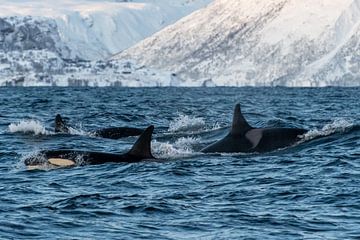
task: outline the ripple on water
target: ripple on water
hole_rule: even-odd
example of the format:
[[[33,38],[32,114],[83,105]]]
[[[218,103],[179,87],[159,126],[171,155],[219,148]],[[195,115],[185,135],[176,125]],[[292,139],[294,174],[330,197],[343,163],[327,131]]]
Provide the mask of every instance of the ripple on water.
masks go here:
[[[326,88],[322,89],[260,88],[152,88],[140,89],[108,88],[104,89],[86,88],[5,88],[0,93],[1,116],[0,123],[0,239],[9,239],[219,239],[350,239],[360,237],[360,204],[359,199],[360,173],[360,119],[358,95],[359,89]],[[154,123],[156,127],[152,149],[155,155],[163,159],[157,161],[132,164],[109,164],[42,171],[25,171],[21,156],[38,153],[40,149],[69,148],[115,152],[128,150],[137,138],[133,137],[116,140],[106,140],[90,136],[87,131],[103,127],[126,126],[143,128]],[[264,154],[200,154],[199,149],[227,134],[232,117],[233,106],[237,101],[241,103],[245,117],[253,126],[294,126],[309,129],[302,142],[296,146]],[[66,116],[76,131],[69,135],[53,133],[53,118],[58,113]]]

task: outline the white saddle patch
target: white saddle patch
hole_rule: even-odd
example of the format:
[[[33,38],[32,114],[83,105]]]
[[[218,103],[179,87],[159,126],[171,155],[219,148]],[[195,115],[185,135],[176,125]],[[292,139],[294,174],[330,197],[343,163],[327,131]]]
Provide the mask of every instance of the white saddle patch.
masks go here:
[[[252,129],[247,132],[246,132],[245,136],[252,144],[252,148],[255,148],[259,143],[263,135],[263,130],[259,129]]]
[[[61,167],[65,167],[74,166],[75,164],[76,163],[72,160],[59,158],[49,158],[47,162],[42,163],[35,165],[29,165],[27,166],[27,170],[48,170],[55,169]]]
[[[49,157],[48,162],[53,165],[58,166],[66,167],[75,165],[75,162],[73,160],[57,158],[50,158]]]

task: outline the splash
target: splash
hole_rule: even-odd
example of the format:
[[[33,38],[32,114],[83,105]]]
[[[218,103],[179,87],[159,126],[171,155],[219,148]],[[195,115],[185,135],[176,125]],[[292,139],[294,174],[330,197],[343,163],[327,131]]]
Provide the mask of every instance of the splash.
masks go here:
[[[31,119],[27,120],[21,120],[20,122],[16,123],[11,123],[8,127],[10,132],[13,133],[21,133],[39,135],[54,135],[55,133],[51,131],[46,130],[46,129],[43,123],[37,120]],[[82,129],[82,128],[81,124],[78,129],[72,128],[74,127],[69,127],[69,134],[74,135],[95,136],[90,132],[88,132]]]
[[[29,120],[23,120],[17,123],[12,123],[8,126],[11,133],[21,132],[23,133],[39,135],[47,135],[52,133],[48,131],[47,131],[44,126],[40,121],[31,119]]]
[[[193,146],[199,143],[200,142],[200,138],[188,137],[181,137],[183,138],[179,138],[176,142],[172,144],[167,142],[166,143],[158,142],[156,140],[152,143],[154,156],[155,154],[157,158],[166,158],[183,157],[188,156],[194,153]]]
[[[45,154],[39,150],[35,150],[35,151],[22,155],[19,162],[16,164],[15,169],[23,169],[25,165],[27,170],[43,170],[45,171],[67,167],[69,166],[64,166],[56,165],[49,163],[47,158]],[[84,159],[84,155],[80,154],[76,155],[74,160],[75,162],[75,166],[79,166],[84,165],[87,163]],[[25,161],[27,160],[30,159],[29,164],[31,166],[26,166]]]
[[[319,130],[317,129],[311,130],[302,136],[302,140],[304,141],[308,141],[318,137],[327,136],[336,133],[341,133],[345,132],[354,126],[354,124],[350,121],[343,119],[335,119],[332,123],[326,124],[323,128]]]
[[[24,169],[24,165],[26,170],[41,170],[45,171],[54,169],[55,168],[54,165],[48,164],[46,159],[45,155],[42,154],[40,150],[36,150],[32,152],[27,154],[22,155],[22,156],[19,162],[17,163],[16,168],[17,169]],[[24,161],[28,159],[31,159],[30,164],[31,165],[33,162],[34,166],[27,166],[26,166]]]
[[[86,136],[95,137],[95,134],[90,132],[88,132],[84,130],[83,129],[82,125],[80,125],[79,128],[68,127],[69,131],[69,134],[74,135],[81,135]]]
[[[74,158],[75,162],[75,165],[78,166],[86,165],[87,164],[84,158],[84,155],[77,155],[75,159]]]
[[[221,126],[220,123],[217,122],[213,124],[210,128],[206,129],[206,131],[212,131],[224,128],[224,127]]]
[[[195,131],[201,129],[205,127],[205,122],[203,118],[197,117],[188,116],[188,115],[179,114],[179,116],[174,119],[174,120],[170,122],[169,126],[169,130],[170,132],[189,131]]]

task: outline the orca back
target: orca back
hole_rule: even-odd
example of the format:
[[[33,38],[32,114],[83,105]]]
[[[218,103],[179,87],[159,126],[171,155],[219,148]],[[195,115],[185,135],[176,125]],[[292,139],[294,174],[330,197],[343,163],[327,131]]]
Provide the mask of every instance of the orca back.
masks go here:
[[[127,137],[133,136],[137,136],[141,135],[144,131],[143,129],[127,127],[115,127],[113,128],[107,128],[98,130],[94,132],[94,135],[98,137],[113,139],[117,139]]]
[[[307,130],[294,128],[254,128],[249,125],[241,112],[240,104],[236,104],[234,112],[233,120],[231,129],[228,135],[224,138],[202,149],[201,152],[209,153],[214,152],[229,152],[227,153],[242,152],[248,153],[251,152],[266,152],[293,145],[296,142],[300,139],[299,136],[307,132]]]
[[[298,141],[300,140],[300,136],[306,133],[308,131],[304,129],[294,128],[263,128],[265,129],[260,129],[262,133],[261,139],[260,140],[256,146],[254,147],[254,151],[259,152],[266,152],[290,146],[294,144]]]

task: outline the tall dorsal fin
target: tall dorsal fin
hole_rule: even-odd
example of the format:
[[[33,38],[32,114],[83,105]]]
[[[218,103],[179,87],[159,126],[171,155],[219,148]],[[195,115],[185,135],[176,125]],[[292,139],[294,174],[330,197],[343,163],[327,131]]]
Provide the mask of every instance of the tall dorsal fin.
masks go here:
[[[151,140],[154,127],[155,126],[151,125],[149,127],[145,129],[145,130],[140,136],[133,146],[131,150],[127,153],[134,156],[140,157],[143,159],[147,159],[154,158],[151,152]]]
[[[69,133],[70,131],[68,127],[64,121],[63,120],[60,114],[57,114],[55,118],[55,132]]]
[[[247,122],[241,113],[240,104],[236,104],[234,111],[232,126],[231,133],[233,135],[243,134],[245,133],[252,128]]]

